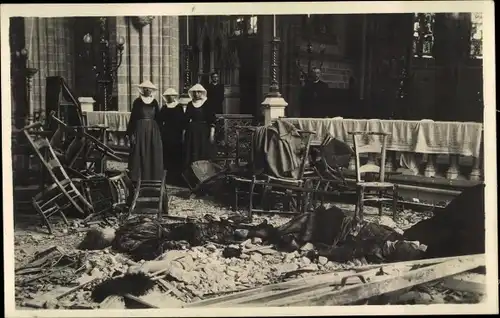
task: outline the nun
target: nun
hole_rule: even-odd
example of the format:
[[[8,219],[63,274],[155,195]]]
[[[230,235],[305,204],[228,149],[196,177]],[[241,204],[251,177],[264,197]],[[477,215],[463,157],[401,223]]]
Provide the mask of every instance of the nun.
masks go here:
[[[188,91],[191,101],[187,104],[186,111],[187,128],[185,135],[185,147],[184,170],[190,167],[191,163],[201,160],[211,160],[214,155],[215,123],[216,117],[214,112],[207,104],[207,92],[201,84],[196,84]]]
[[[176,183],[181,182],[181,175],[183,160],[183,139],[187,124],[186,115],[186,111],[187,105],[181,105],[178,101],[178,94],[176,90],[172,88],[168,88],[163,94],[164,104],[160,111],[159,118],[163,144],[163,156],[164,166],[167,171],[169,181]]]
[[[161,180],[163,175],[164,168],[163,159],[163,149],[159,121],[159,105],[154,96],[158,89],[151,81],[147,80],[139,85],[139,97],[134,100],[127,128],[127,132],[131,145],[128,166],[131,180],[135,182],[139,180]]]

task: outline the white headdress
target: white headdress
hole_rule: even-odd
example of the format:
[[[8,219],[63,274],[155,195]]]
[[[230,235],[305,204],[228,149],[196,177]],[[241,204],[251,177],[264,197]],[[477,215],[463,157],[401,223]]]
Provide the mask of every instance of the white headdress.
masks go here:
[[[189,89],[188,93],[192,101],[193,106],[196,107],[201,107],[207,99],[207,92],[205,88],[200,84],[195,84],[194,86]],[[194,100],[193,97],[193,93],[196,91],[201,92],[202,94],[202,98],[199,100]]]
[[[142,83],[138,85],[139,93],[141,98],[144,103],[149,104],[154,100],[154,91],[157,91],[158,89],[151,81],[147,80]],[[152,90],[151,95],[146,97],[145,95],[144,97],[144,93],[143,89],[145,88],[149,88],[148,89]]]
[[[178,104],[178,100],[174,100],[174,101],[169,103],[166,99],[166,96],[173,96],[177,97],[178,95],[177,91],[173,88],[168,88],[163,94],[163,96],[162,96],[165,101],[167,107],[169,108],[173,108],[177,106]]]

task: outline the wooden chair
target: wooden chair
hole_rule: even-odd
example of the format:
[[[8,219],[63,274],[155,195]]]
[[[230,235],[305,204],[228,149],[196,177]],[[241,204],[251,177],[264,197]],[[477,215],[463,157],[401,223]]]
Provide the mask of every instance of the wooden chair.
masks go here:
[[[169,207],[168,204],[168,193],[166,187],[166,182],[167,170],[164,170],[163,176],[161,180],[142,180],[140,177],[137,182],[131,204],[129,210],[129,216],[133,213],[136,208],[137,203],[148,202],[154,202],[158,199],[158,206],[157,217],[160,221],[163,215],[167,216]],[[157,193],[158,196],[151,195],[151,193]],[[143,195],[143,193],[147,193],[147,195]]]
[[[93,212],[93,207],[74,183],[79,183],[79,179],[70,179],[50,144],[49,140],[45,137],[41,122],[37,122],[22,129],[22,130],[33,150],[41,162],[44,169],[48,172],[53,184],[43,190],[32,199],[32,203],[35,209],[41,216],[47,226],[50,233],[52,233],[52,227],[48,219],[58,212],[66,224],[68,224],[65,216],[63,212],[67,207],[71,206],[80,214],[84,216]]]
[[[389,134],[382,132],[348,132],[352,136],[355,155],[356,189],[357,195],[357,202],[355,212],[355,216],[362,220],[363,216],[364,202],[370,201],[379,203],[379,215],[383,214],[383,202],[392,201],[393,218],[395,219],[397,215],[397,203],[398,197],[396,184],[385,181],[386,142]],[[381,159],[379,164],[369,162],[361,166],[360,155],[363,153],[380,154]],[[360,137],[371,138],[377,137],[381,139],[380,145],[372,144],[361,145]],[[370,173],[378,175],[378,180],[374,181],[366,181],[362,176],[366,177],[366,173]],[[391,192],[390,198],[383,196]],[[370,195],[374,191],[379,195]]]

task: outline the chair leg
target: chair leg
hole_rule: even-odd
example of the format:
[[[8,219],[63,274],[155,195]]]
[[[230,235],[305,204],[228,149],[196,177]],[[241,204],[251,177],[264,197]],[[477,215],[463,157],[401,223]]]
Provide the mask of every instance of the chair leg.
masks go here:
[[[32,203],[32,204],[35,209],[39,214],[44,222],[45,225],[47,226],[48,232],[51,236],[53,233],[53,229],[48,219],[41,209],[37,201],[33,198]]]
[[[357,190],[357,194],[358,200],[356,209],[355,213],[355,217],[356,217],[361,221],[363,221],[364,217],[364,188],[360,187],[358,187]]]
[[[255,178],[254,178],[251,183],[249,193],[249,202],[248,219],[249,223],[251,223],[253,218],[253,200],[255,184]]]
[[[398,190],[397,185],[394,185],[393,190],[393,200],[392,205],[393,219],[396,220],[397,216],[397,210],[398,194]]]
[[[234,199],[233,208],[233,212],[237,212],[238,208],[238,185],[236,185],[238,184],[234,185]]]
[[[162,187],[161,191],[163,191],[163,196],[162,194],[160,200],[162,200],[163,204],[163,208],[161,212],[165,215],[169,215],[169,198],[167,186],[166,182],[167,172],[165,169],[162,183]]]
[[[384,201],[380,200],[379,207],[378,206],[379,211],[377,212],[379,212],[379,216],[382,216],[383,214],[383,202]],[[384,191],[378,191],[379,200],[380,199],[384,198],[383,197]]]
[[[136,203],[140,193],[141,185],[141,180],[139,179],[137,183],[136,188],[135,190],[133,199],[130,205],[129,212],[129,216],[131,215],[135,208]]]

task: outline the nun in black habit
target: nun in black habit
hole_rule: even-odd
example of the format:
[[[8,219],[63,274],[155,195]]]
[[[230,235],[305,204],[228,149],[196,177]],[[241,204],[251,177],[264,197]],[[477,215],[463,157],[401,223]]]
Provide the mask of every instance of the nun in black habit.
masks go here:
[[[127,128],[127,132],[131,145],[128,166],[131,180],[135,182],[140,179],[145,180],[161,180],[163,175],[164,166],[163,161],[163,149],[160,129],[158,123],[159,106],[157,101],[154,97],[154,92],[158,90],[155,85],[148,80],[139,85],[139,92],[140,96],[134,100],[132,107],[131,114]]]
[[[211,160],[214,156],[215,121],[216,117],[214,111],[206,105],[207,97],[207,92],[201,84],[196,84],[188,91],[191,101],[187,104],[186,113],[186,118],[188,122],[185,138],[185,147],[184,170],[190,167],[191,163],[201,160]]]
[[[186,111],[187,105],[182,105],[178,103],[178,94],[174,88],[168,88],[163,94],[163,96],[165,103],[160,111],[159,120],[162,134],[163,148],[163,156],[164,166],[167,171],[168,176],[168,180],[177,183],[181,181],[181,174],[183,162],[183,144],[184,132],[186,129],[187,123]]]

